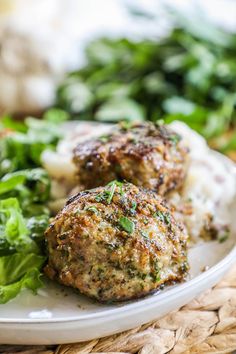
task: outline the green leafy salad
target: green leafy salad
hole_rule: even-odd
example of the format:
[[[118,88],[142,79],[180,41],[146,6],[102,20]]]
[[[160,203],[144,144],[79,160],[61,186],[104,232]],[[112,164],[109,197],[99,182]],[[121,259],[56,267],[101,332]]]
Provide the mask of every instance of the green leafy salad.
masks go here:
[[[47,204],[50,197],[50,182],[48,174],[41,166],[40,157],[42,152],[47,148],[54,149],[60,137],[60,133],[58,129],[58,123],[64,120],[66,117],[65,113],[58,110],[52,109],[46,113],[43,120],[39,120],[32,118],[27,118],[24,123],[17,122],[8,117],[2,118],[0,124],[0,304],[5,303],[16,296],[24,287],[30,289],[34,292],[43,285],[41,277],[41,271],[46,259],[43,234],[49,222],[50,214]]]
[[[177,119],[183,121],[208,139],[219,139],[214,145],[223,152],[236,149],[236,60],[236,34],[227,32],[195,16],[187,20],[182,18],[166,37],[156,39],[130,40],[126,38],[119,39],[99,38],[89,44],[86,50],[86,63],[80,70],[70,73],[58,89],[57,106],[69,112],[76,119],[105,121],[114,122],[125,119],[130,120],[148,120],[155,121],[161,118],[169,122]],[[228,131],[232,132],[223,139],[221,135]]]

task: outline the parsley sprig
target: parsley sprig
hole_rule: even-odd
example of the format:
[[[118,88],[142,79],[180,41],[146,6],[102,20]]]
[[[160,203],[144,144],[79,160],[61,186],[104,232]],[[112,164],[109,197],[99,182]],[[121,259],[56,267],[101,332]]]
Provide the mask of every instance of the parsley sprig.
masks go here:
[[[133,233],[134,229],[135,229],[135,225],[133,221],[128,218],[124,216],[121,216],[119,220],[119,224],[122,229],[123,230],[130,234]]]
[[[107,189],[100,193],[95,197],[95,200],[98,202],[105,202],[108,204],[110,204],[112,202],[113,198],[116,188],[117,187],[121,188],[119,190],[119,192],[122,196],[123,194],[123,183],[118,181],[114,180],[107,185]]]
[[[172,225],[171,224],[171,218],[169,213],[167,212],[163,212],[159,210],[158,211],[154,213],[154,216],[158,218],[160,221],[168,226]]]

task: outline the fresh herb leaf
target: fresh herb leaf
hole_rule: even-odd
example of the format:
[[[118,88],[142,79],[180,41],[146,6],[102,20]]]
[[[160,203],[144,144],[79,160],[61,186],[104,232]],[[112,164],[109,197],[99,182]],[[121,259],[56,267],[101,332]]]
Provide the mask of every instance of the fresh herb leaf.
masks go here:
[[[86,210],[90,211],[96,214],[98,213],[98,209],[94,206],[90,206],[85,209]]]
[[[102,202],[104,201],[108,203],[109,204],[111,203],[115,192],[116,186],[120,187],[120,194],[123,195],[123,191],[122,189],[123,183],[115,180],[115,181],[110,182],[106,187],[107,187],[107,189],[100,193],[95,197],[95,200],[98,202]]]
[[[137,205],[136,201],[132,201],[131,204],[131,209],[130,207],[129,212],[131,215],[135,215],[136,211]]]
[[[141,230],[140,233],[144,239],[148,240],[149,238],[148,232]]]
[[[110,192],[107,199],[107,203],[110,204],[113,198],[116,187],[116,181],[114,181],[109,184],[109,185],[111,188]]]
[[[125,231],[130,234],[133,233],[134,229],[135,229],[135,225],[133,221],[128,218],[124,216],[122,216],[121,218],[120,216],[119,223],[121,228]]]
[[[164,223],[168,226],[172,225],[171,224],[171,218],[169,213],[167,212],[158,211],[154,213],[154,216],[158,218],[160,221]]]

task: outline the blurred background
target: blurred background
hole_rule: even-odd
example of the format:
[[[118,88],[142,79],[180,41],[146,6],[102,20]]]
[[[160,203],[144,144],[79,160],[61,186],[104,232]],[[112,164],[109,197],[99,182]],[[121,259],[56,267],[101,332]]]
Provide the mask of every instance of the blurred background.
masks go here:
[[[89,0],[85,1],[73,0],[0,0],[0,110],[3,127],[9,126],[9,115],[22,120],[27,115],[42,117],[49,108],[51,113],[69,119],[92,120],[111,122],[122,120],[150,120],[155,121],[162,119],[169,122],[177,118],[184,121],[207,138],[212,146],[236,159],[236,20],[236,1],[232,0],[161,0]]]

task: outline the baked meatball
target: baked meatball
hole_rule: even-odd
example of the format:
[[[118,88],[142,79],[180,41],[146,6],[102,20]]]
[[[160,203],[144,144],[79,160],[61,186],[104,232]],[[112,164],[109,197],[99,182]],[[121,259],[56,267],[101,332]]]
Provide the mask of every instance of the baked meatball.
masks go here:
[[[188,268],[186,252],[187,235],[183,226],[176,222],[171,212],[163,200],[153,192],[145,190],[132,184],[113,181],[109,185],[91,190],[82,192],[71,198],[46,231],[46,237],[49,255],[48,264],[45,269],[45,273],[52,279],[56,279],[62,284],[76,288],[82,293],[103,302],[118,301],[138,298],[154,291],[167,283],[181,281],[185,278]]]
[[[172,131],[166,126],[160,126],[150,123],[144,123],[134,124],[127,129],[122,125],[110,134],[78,144],[74,151],[74,162],[77,168],[78,183],[85,188],[93,188],[99,186],[103,186],[114,179],[121,180],[126,180],[138,186],[154,190],[162,195],[171,190],[179,188],[182,184],[185,176],[187,155],[187,148],[183,146],[180,136]]]

